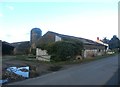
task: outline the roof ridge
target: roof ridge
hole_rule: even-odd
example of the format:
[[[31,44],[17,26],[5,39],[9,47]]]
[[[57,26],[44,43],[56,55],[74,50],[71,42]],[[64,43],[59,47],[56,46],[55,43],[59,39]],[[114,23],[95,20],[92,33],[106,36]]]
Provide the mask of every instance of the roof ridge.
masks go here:
[[[88,40],[94,42],[96,41],[93,41],[93,40],[80,37],[72,36],[73,35],[68,35],[57,33],[52,31],[48,31],[48,32],[56,34],[61,35],[72,37],[81,39]]]

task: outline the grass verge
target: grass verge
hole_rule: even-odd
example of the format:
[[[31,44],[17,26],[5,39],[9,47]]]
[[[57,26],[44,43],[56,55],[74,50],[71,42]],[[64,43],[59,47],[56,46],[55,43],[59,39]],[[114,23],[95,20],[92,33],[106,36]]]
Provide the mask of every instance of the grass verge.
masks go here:
[[[117,55],[119,54],[116,53],[114,54],[107,54],[100,56],[93,57],[89,58],[85,58],[82,60],[72,60],[59,62],[55,62],[52,64],[59,65],[65,65],[76,64],[85,63],[97,60],[110,57]]]

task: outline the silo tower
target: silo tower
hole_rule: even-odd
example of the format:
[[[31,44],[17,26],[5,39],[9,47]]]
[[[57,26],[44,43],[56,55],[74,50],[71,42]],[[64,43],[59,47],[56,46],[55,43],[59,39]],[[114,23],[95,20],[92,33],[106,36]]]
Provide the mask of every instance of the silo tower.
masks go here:
[[[42,35],[42,32],[40,28],[33,28],[31,31],[30,40],[31,46],[32,48],[36,48],[36,44],[38,40]]]

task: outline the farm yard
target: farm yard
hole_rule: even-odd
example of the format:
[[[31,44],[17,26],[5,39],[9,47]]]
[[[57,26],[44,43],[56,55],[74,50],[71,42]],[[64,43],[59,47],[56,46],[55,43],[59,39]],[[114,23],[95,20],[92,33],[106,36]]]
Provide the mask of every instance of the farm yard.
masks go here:
[[[19,55],[15,56],[3,56],[2,59],[2,78],[1,83],[5,84],[8,83],[14,82],[27,79],[32,78],[33,78],[49,73],[60,70],[66,69],[71,67],[74,66],[89,62],[95,60],[105,58],[109,56],[110,56],[112,55],[107,55],[91,58],[89,58],[81,60],[73,60],[61,62],[51,62],[39,61],[34,58],[29,58],[28,56],[22,55]]]

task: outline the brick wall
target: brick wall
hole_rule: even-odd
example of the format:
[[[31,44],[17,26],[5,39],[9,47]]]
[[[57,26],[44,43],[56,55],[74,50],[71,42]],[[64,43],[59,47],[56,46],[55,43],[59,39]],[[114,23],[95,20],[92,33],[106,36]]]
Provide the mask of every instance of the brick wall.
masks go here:
[[[49,32],[44,35],[42,37],[39,41],[38,44],[41,44],[46,43],[46,44],[51,42],[55,42],[55,35],[52,33]]]

